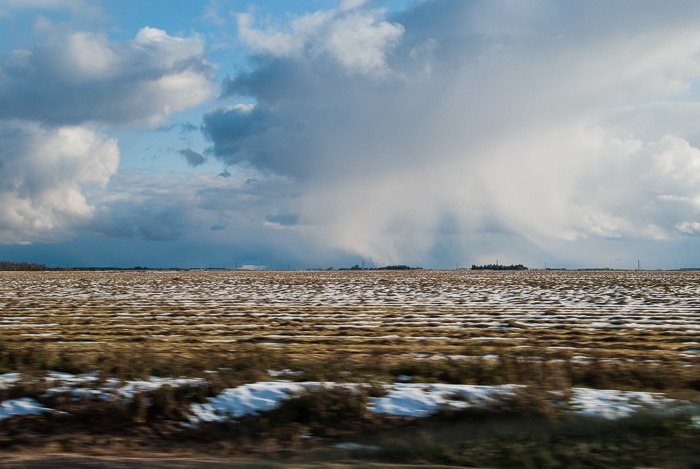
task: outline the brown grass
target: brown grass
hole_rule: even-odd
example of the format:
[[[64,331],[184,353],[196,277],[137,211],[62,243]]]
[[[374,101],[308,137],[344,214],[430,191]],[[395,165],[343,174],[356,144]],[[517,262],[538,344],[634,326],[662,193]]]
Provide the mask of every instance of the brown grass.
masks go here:
[[[510,415],[526,419],[558,420],[556,409],[549,406],[549,391],[564,391],[573,386],[658,391],[689,399],[700,398],[700,337],[697,292],[700,285],[700,273],[691,272],[239,272],[150,272],[128,273],[74,272],[0,272],[0,373],[21,371],[24,379],[15,386],[0,390],[0,400],[29,396],[70,415],[48,415],[3,421],[0,449],[39,446],[66,451],[91,448],[119,451],[139,448],[174,451],[173,441],[219,454],[279,450],[286,445],[304,448],[315,443],[299,438],[306,433],[325,438],[355,437],[413,424],[367,414],[366,399],[382,395],[381,382],[394,382],[405,374],[414,381],[477,384],[526,384],[530,387],[507,403]],[[209,426],[205,431],[186,433],[177,422],[185,418],[190,405],[229,387],[271,378],[268,371],[285,369],[302,372],[286,379],[365,383],[369,386],[354,394],[339,390],[310,392],[259,418],[245,418],[245,425]],[[100,371],[103,378],[135,379],[151,375],[204,377],[206,385],[184,388],[166,387],[141,395],[131,402],[73,399],[65,395],[47,396],[44,375],[49,370],[77,373]],[[475,458],[467,459],[465,449],[423,442],[426,461],[476,463],[484,455],[470,446]],[[497,418],[487,411],[442,414],[431,420],[435,425],[471,423]],[[519,459],[546,462],[537,448]],[[549,455],[561,462],[576,452]],[[486,439],[481,448],[496,448],[495,440]],[[621,447],[637,448],[645,438],[639,437],[633,444]],[[522,448],[537,446],[527,439]]]

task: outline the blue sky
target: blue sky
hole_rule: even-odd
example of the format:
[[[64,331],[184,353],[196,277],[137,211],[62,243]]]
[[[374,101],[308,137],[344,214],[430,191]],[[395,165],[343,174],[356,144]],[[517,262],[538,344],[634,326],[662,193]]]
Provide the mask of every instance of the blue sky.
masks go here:
[[[240,0],[91,1],[87,0],[0,0],[0,258],[58,266],[320,268],[331,266],[405,264],[444,269],[493,262],[572,267],[599,266],[665,268],[700,266],[700,147],[698,85],[700,74],[700,5],[691,1],[560,2],[545,0],[442,0],[249,2]]]

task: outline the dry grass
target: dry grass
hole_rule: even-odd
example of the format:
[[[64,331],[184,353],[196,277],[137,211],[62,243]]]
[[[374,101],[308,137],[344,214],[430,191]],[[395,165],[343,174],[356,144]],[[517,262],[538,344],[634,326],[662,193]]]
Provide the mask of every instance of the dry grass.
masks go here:
[[[24,378],[18,385],[0,391],[0,399],[30,396],[71,415],[30,417],[3,422],[0,447],[20,448],[35,445],[69,451],[73,448],[174,450],[180,447],[219,454],[276,451],[290,445],[304,449],[314,443],[300,438],[304,434],[333,438],[386,435],[382,458],[393,461],[414,457],[435,463],[484,464],[493,448],[507,449],[494,465],[532,467],[567,464],[583,454],[604,468],[603,444],[592,429],[582,436],[568,435],[562,441],[583,445],[575,450],[556,439],[570,428],[545,425],[541,438],[520,430],[522,423],[505,424],[499,413],[442,414],[422,425],[409,447],[392,440],[391,431],[404,435],[413,425],[367,414],[367,399],[382,394],[381,382],[392,382],[408,375],[413,381],[476,384],[527,383],[529,391],[510,402],[510,417],[529,422],[558,422],[560,418],[547,402],[547,392],[576,386],[663,391],[674,397],[697,399],[700,393],[700,273],[696,272],[218,272],[0,272],[0,373],[21,371]],[[301,373],[285,379],[367,383],[360,394],[318,391],[288,401],[275,411],[234,426],[215,426],[184,436],[182,428],[169,422],[184,419],[191,402],[200,401],[228,387],[271,378],[269,371],[287,369]],[[205,377],[206,385],[185,388],[163,387],[127,403],[45,395],[49,384],[41,378],[50,370],[74,373],[100,371],[103,378],[137,379],[151,375]],[[636,451],[648,441],[670,449],[678,439],[680,450],[695,454],[685,443],[695,430],[663,434],[664,423],[653,422],[659,434],[648,437],[628,428],[630,437],[616,443],[620,453]],[[487,428],[482,439],[462,438],[444,445],[444,425],[454,430],[468,426],[471,431]],[[502,431],[518,443],[504,446]],[[645,461],[658,462],[650,453]]]
[[[548,385],[622,386],[658,390],[698,390],[700,355],[700,272],[488,272],[448,271],[368,272],[0,272],[0,372],[56,370],[71,372],[99,371],[118,377],[200,375],[205,371],[216,371],[221,384],[263,379],[269,369],[299,368],[305,372],[304,379],[373,378],[391,379],[402,373],[420,380],[486,384],[544,382]]]

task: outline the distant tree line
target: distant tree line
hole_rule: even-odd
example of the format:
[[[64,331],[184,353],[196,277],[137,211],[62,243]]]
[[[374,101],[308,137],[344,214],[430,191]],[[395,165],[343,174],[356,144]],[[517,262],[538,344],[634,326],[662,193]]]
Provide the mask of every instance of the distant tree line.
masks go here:
[[[20,263],[4,261],[0,261],[0,271],[135,271],[158,270],[191,270],[189,269],[172,268],[164,269],[159,269],[147,267],[137,266],[129,268],[111,267],[48,267],[44,264],[40,264],[23,262]]]
[[[29,263],[25,262],[19,263],[4,261],[0,261],[0,271],[43,271],[48,269],[45,265],[41,264]]]
[[[349,268],[340,268],[337,270],[422,270],[422,267],[411,267],[407,265],[392,265],[380,267],[363,268],[356,264]],[[333,270],[331,268],[327,270]]]
[[[485,265],[472,265],[471,270],[509,270],[507,271],[514,270],[528,270],[528,268],[522,264],[512,265],[487,264]]]

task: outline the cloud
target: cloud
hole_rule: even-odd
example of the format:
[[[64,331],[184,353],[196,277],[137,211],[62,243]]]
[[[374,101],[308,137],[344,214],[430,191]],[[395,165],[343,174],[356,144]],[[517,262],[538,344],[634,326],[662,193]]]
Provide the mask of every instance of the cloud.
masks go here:
[[[196,152],[189,148],[185,149],[182,149],[177,152],[185,158],[189,166],[194,167],[201,166],[206,160],[203,155]]]
[[[204,42],[200,36],[176,37],[156,28],[143,27],[132,40],[124,42],[114,41],[103,32],[69,31],[65,26],[55,27],[48,21],[42,21],[42,31],[48,35],[47,43],[28,49],[16,49],[0,55],[0,132],[2,136],[0,187],[2,206],[0,210],[0,243],[56,242],[75,235],[79,229],[120,237],[149,240],[172,240],[183,235],[182,207],[153,195],[137,198],[134,192],[117,196],[107,188],[107,183],[116,172],[119,161],[118,142],[96,130],[123,127],[139,129],[158,127],[172,113],[198,105],[213,97],[215,67],[205,60]],[[37,0],[21,7],[74,10],[83,4],[79,1]],[[204,156],[189,149],[179,151],[192,167],[203,164]],[[191,124],[175,124],[183,135],[198,129]],[[11,2],[8,7],[19,8],[18,4]]]
[[[685,221],[677,224],[675,228],[681,233],[693,236],[697,236],[700,235],[700,222],[691,222]]]
[[[264,270],[268,267],[264,265],[245,264],[240,267],[240,270],[252,270],[250,271],[259,270]]]
[[[265,220],[273,224],[285,227],[286,226],[293,226],[298,224],[299,220],[298,214],[280,211],[273,215],[266,215]]]
[[[205,7],[203,17],[212,23],[217,26],[224,26],[226,23],[226,17],[219,12],[221,6],[221,2],[217,0],[210,0]]]
[[[86,0],[0,0],[0,18],[5,17],[12,18],[17,11],[28,10],[61,11],[68,11],[73,15],[93,19],[103,19],[105,15],[100,5]]]
[[[310,13],[293,19],[288,27],[256,26],[252,13],[238,15],[240,39],[252,48],[250,68],[223,82],[222,96],[256,102],[255,106],[230,106],[212,110],[203,117],[203,130],[211,142],[210,153],[228,166],[251,167],[290,178],[298,195],[283,210],[297,214],[302,235],[328,250],[340,250],[391,262],[487,255],[523,256],[524,252],[573,258],[589,255],[566,245],[627,241],[667,241],[692,226],[682,224],[700,209],[700,157],[692,127],[654,118],[658,106],[682,111],[683,119],[700,119],[694,88],[700,75],[699,5],[688,1],[664,7],[627,1],[585,7],[551,2],[472,2],[437,0],[424,2],[391,17],[358,2],[345,3],[345,8]],[[649,116],[640,122],[634,110],[644,108]]]
[[[115,140],[86,127],[63,127],[48,129],[35,124],[19,122],[0,122],[0,162],[0,244],[23,244],[35,242],[52,242],[71,235],[77,230],[84,227],[93,216],[95,208],[86,197],[86,193],[96,186],[104,186],[116,171],[120,159],[119,150]]]
[[[197,191],[203,186],[215,186],[214,176],[210,177],[182,173],[181,176],[144,173],[136,169],[124,169],[110,179],[109,191],[95,192],[94,199],[96,208],[93,216],[85,228],[86,232],[114,238],[149,241],[172,241],[181,239],[192,230],[192,225],[199,228],[213,224],[208,221],[197,220],[197,208],[192,206],[192,200],[196,198]]]
[[[154,127],[162,123],[169,114],[201,104],[213,96],[214,89],[213,78],[215,70],[204,58],[204,43],[200,36],[182,37],[171,36],[162,30],[145,26],[132,40],[125,43],[112,41],[106,34],[82,31],[72,32],[55,32],[47,44],[29,49],[19,49],[0,55],[0,119],[20,118],[50,125],[78,125],[86,122],[139,127]]]
[[[257,52],[276,57],[299,59],[308,59],[321,61],[330,60],[352,73],[378,77],[384,77],[388,72],[386,52],[396,44],[403,34],[403,27],[399,24],[387,21],[381,17],[381,11],[372,9],[359,9],[364,2],[356,0],[347,1],[337,10],[318,11],[294,19],[289,28],[269,28],[264,30],[255,27],[255,19],[251,13],[239,13],[237,19],[240,40]]]
[[[181,136],[184,136],[199,130],[199,127],[191,123],[188,122],[184,123],[173,123],[165,125],[160,126],[157,130],[163,132],[169,132],[175,129],[178,129]]]
[[[169,241],[179,239],[184,233],[184,219],[183,208],[178,204],[161,200],[153,197],[143,201],[126,199],[112,202],[101,207],[94,220],[91,227],[94,232],[111,237],[153,241]]]

